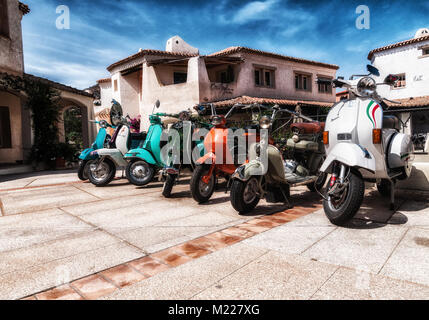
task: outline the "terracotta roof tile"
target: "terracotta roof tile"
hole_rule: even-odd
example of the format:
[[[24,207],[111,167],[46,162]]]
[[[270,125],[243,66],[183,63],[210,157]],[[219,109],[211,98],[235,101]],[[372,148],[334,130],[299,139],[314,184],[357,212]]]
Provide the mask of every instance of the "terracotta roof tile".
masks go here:
[[[415,38],[396,43],[392,44],[382,47],[371,50],[368,55],[368,60],[371,60],[374,54],[375,53],[384,51],[399,47],[406,46],[412,44],[429,40],[429,36],[422,36],[424,37]]]
[[[207,56],[212,57],[225,56],[236,53],[241,52],[266,56],[295,62],[308,64],[325,67],[338,70],[340,66],[315,61],[304,59],[287,56],[275,53],[263,51],[255,49],[245,47],[237,46],[229,47],[218,52],[213,53]]]
[[[97,83],[104,83],[111,82],[111,78],[104,78],[97,80]]]
[[[110,71],[115,67],[132,60],[136,58],[145,56],[146,55],[168,56],[175,57],[191,57],[198,56],[195,54],[191,54],[183,52],[171,52],[159,50],[150,49],[146,49],[138,52],[137,53],[130,56],[114,63],[107,67],[107,70]]]
[[[386,101],[383,102],[385,102],[387,106],[396,108],[413,107],[429,107],[429,96],[419,96],[421,97],[416,97],[401,99],[396,99],[393,101],[401,102],[401,104],[397,104]]]
[[[237,103],[244,104],[250,104],[254,103],[265,104],[275,104],[291,106],[296,106],[297,104],[313,106],[326,107],[330,107],[335,103],[313,101],[299,100],[288,99],[278,98],[267,98],[244,96],[234,98],[215,102],[212,103],[218,107],[224,107],[231,106]]]

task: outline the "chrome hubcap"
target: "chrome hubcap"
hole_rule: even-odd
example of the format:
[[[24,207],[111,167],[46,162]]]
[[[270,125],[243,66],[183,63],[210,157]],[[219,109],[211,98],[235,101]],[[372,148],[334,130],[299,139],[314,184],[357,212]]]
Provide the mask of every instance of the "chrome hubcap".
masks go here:
[[[149,169],[146,164],[145,164],[141,162],[135,162],[135,163],[131,165],[131,170],[130,170],[133,176],[138,180],[143,180],[147,177],[149,173]]]
[[[95,163],[91,163],[90,166],[90,173],[93,178],[97,181],[101,181],[105,179],[108,176],[109,172],[109,165],[104,162],[100,163],[102,164]]]

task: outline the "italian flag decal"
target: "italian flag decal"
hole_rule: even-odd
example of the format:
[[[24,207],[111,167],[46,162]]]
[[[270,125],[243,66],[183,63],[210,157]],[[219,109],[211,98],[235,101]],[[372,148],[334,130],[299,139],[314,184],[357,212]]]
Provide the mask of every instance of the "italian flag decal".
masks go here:
[[[376,123],[375,114],[376,110],[380,108],[380,105],[375,102],[376,101],[372,101],[368,104],[366,112],[368,117],[372,123],[374,127],[376,127]]]

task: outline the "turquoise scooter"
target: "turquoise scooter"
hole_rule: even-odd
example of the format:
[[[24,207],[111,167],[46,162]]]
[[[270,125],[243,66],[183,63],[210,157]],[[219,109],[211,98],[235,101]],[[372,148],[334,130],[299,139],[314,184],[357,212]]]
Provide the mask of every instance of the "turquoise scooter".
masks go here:
[[[91,154],[93,151],[107,147],[110,140],[111,140],[111,136],[108,134],[106,129],[109,127],[115,129],[116,127],[111,125],[105,120],[95,121],[94,119],[89,121],[98,124],[100,128],[97,135],[95,140],[92,144],[90,148],[83,150],[79,156],[80,161],[79,162],[78,174],[78,178],[83,181],[88,179],[88,170],[90,163],[98,158],[98,155]]]
[[[155,174],[157,172],[164,167],[161,154],[161,149],[166,142],[161,141],[164,128],[164,124],[162,122],[161,117],[177,117],[179,115],[163,113],[154,113],[155,108],[159,108],[160,104],[159,100],[157,100],[152,113],[149,117],[150,123],[146,138],[137,148],[129,150],[124,156],[124,159],[129,161],[129,162],[126,168],[126,178],[133,184],[139,186],[145,185],[152,181]]]

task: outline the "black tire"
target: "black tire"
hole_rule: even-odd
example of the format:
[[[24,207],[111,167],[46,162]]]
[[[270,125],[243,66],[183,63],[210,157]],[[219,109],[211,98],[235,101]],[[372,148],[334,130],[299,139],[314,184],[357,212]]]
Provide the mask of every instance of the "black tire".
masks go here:
[[[177,177],[177,175],[171,174],[167,174],[167,176],[163,186],[162,195],[167,198],[169,198],[171,197],[171,193]]]
[[[382,179],[379,184],[378,182],[377,185],[376,183],[377,189],[382,196],[385,197],[390,197],[391,189],[391,185],[390,181],[386,179]]]
[[[322,190],[322,189],[326,182],[327,178],[327,174],[325,173],[323,173],[316,181],[307,185],[306,185],[308,189],[312,192],[316,192]]]
[[[78,169],[78,178],[83,181],[89,180],[88,179],[88,167],[89,163],[93,160],[84,160],[80,161]]]
[[[112,160],[111,160],[107,158],[103,160],[102,166],[104,166],[106,172],[104,176],[103,177],[99,177],[93,174],[95,173],[89,169],[91,168],[88,169],[88,178],[92,184],[93,184],[98,187],[104,186],[110,183],[114,178],[116,174],[116,167]],[[98,166],[99,161],[95,161],[91,163]]]
[[[256,178],[253,177],[247,181],[243,181],[236,179],[233,182],[231,188],[231,195],[230,200],[232,205],[235,210],[239,212],[239,214],[245,214],[251,211],[256,207],[260,200],[260,196],[258,194],[254,195],[254,199],[245,200],[245,192],[246,188],[251,181]]]
[[[331,222],[336,225],[343,225],[355,216],[361,205],[364,197],[365,185],[363,180],[359,174],[352,171],[349,176],[349,183],[344,200],[342,202],[336,209],[330,199],[326,200],[323,200],[323,207],[326,215]]]
[[[199,203],[203,203],[208,201],[211,197],[214,191],[216,183],[216,179],[213,174],[208,184],[206,184],[206,190],[203,192],[200,187],[204,187],[202,180],[201,182],[202,177],[206,175],[210,169],[210,166],[206,165],[197,165],[192,175],[190,183],[190,187],[191,193],[195,201]]]
[[[149,183],[154,180],[153,179],[155,174],[155,171],[152,165],[148,164],[146,161],[138,159],[139,160],[134,160],[128,163],[127,167],[126,168],[126,176],[130,183],[131,183],[137,186],[143,186]],[[135,175],[134,171],[138,166],[142,166],[142,169],[146,171],[143,177],[139,177]]]

